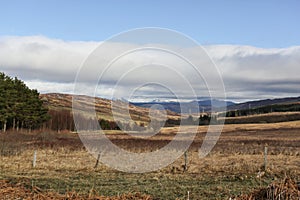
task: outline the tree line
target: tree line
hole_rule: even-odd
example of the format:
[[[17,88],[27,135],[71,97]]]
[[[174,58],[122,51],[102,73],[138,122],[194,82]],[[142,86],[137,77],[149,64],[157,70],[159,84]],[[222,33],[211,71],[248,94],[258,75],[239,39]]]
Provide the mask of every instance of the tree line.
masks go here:
[[[182,119],[170,119],[166,120],[165,127],[169,127],[182,125],[199,126],[207,125],[212,124],[217,124],[219,123],[217,118],[219,117],[217,115],[213,115],[209,113],[205,113],[207,114],[202,114],[198,117],[194,117],[191,115],[190,114],[187,118],[180,120]]]
[[[258,107],[256,108],[248,109],[234,110],[228,111],[225,113],[222,114],[226,116],[227,117],[232,117],[245,116],[259,114],[263,114],[275,112],[299,112],[300,110],[300,104],[296,103],[289,103],[287,104],[276,104]]]
[[[0,72],[0,129],[4,132],[8,129],[16,130],[25,129],[31,130],[34,129],[48,129],[59,132],[64,130],[71,131],[76,131],[76,126],[75,126],[73,113],[67,109],[48,109],[44,103],[43,99],[40,99],[38,91],[27,87],[24,82],[16,78],[12,78]],[[152,122],[117,122],[100,118],[96,120],[87,117],[82,114],[77,114],[76,118],[80,120],[80,124],[77,124],[81,130],[97,130],[100,126],[102,130],[114,130],[143,131],[156,130],[164,126],[175,126],[181,124],[181,120],[169,119],[165,122],[157,120],[152,120]],[[182,124],[188,125],[206,125],[215,120],[211,115],[204,115],[194,119],[191,115],[182,121]],[[152,127],[148,127],[150,123]]]
[[[24,82],[16,78],[11,78],[0,71],[0,129],[4,132],[8,129],[17,130],[25,128],[31,130],[39,127],[45,122],[49,120],[48,109],[43,106],[43,102],[40,100],[38,91],[33,89],[29,89]]]
[[[131,122],[121,121],[114,121],[101,118],[96,120],[90,117],[88,117],[83,114],[78,113],[74,116],[71,110],[63,109],[50,109],[48,114],[52,117],[44,124],[43,128],[52,130],[57,132],[64,131],[76,131],[76,127],[80,130],[97,130],[100,128],[103,130],[114,130],[137,131],[146,131],[150,129],[155,130],[163,126],[162,122],[156,120],[151,123],[153,127],[149,127],[144,123]],[[74,118],[76,118],[77,124],[74,123]]]
[[[120,129],[117,123],[115,122],[103,119],[98,119],[96,123],[94,119],[92,118],[87,117],[82,114],[76,114],[76,116],[74,116],[71,110],[63,109],[50,109],[48,113],[52,117],[45,123],[43,128],[58,132],[63,131],[76,131],[76,128],[79,128],[81,130],[97,130],[100,126],[102,130],[118,130]],[[74,121],[74,117],[77,117],[76,118],[79,123],[75,125]]]

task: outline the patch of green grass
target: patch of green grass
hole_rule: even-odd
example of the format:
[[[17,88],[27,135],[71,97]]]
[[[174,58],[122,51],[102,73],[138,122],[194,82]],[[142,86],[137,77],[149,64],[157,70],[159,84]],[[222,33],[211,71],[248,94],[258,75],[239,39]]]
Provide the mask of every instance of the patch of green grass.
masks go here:
[[[245,178],[241,178],[237,176],[229,176],[215,177],[198,174],[166,174],[160,173],[130,174],[118,172],[87,171],[73,172],[69,172],[64,175],[53,177],[47,176],[47,174],[39,174],[38,171],[33,174],[25,176],[30,178],[22,178],[23,176],[18,177],[14,176],[9,177],[9,176],[0,177],[10,180],[13,182],[20,182],[21,179],[29,187],[35,186],[45,190],[55,191],[62,194],[71,191],[75,191],[81,194],[89,194],[92,190],[101,195],[114,196],[125,193],[133,192],[140,192],[145,194],[149,194],[156,199],[187,199],[187,194],[189,190],[190,199],[227,199],[231,196],[249,192],[256,188],[266,186],[273,180],[270,176],[260,180],[254,177]]]

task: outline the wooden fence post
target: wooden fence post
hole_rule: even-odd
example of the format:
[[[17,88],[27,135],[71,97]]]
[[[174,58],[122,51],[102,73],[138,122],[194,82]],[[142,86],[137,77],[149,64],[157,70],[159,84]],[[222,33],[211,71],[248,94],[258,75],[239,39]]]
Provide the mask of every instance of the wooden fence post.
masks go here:
[[[267,163],[268,161],[267,160],[268,148],[266,145],[264,148],[264,170],[267,171]]]
[[[187,151],[185,151],[184,156],[184,160],[185,162],[184,167],[184,171],[187,171],[188,165],[187,167],[188,163],[188,156]]]
[[[34,152],[32,164],[32,167],[35,168],[36,166],[37,153],[36,149]]]
[[[94,167],[96,169],[98,166],[100,158],[100,153],[99,153],[97,158],[96,163]]]

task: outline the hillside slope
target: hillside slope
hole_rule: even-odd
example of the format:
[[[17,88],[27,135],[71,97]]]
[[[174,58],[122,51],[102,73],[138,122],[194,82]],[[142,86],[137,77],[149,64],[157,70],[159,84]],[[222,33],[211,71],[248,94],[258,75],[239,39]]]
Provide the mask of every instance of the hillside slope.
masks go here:
[[[111,109],[112,101],[107,99],[96,97],[94,99],[95,104],[91,103],[91,97],[87,96],[80,96],[76,95],[77,102],[79,102],[83,108],[84,107],[90,108],[94,106],[98,117],[101,119],[109,120],[113,121],[112,111]],[[72,101],[73,95],[68,94],[52,93],[42,94],[41,93],[40,97],[44,102],[47,107],[51,110],[72,110]],[[149,108],[145,108],[136,106],[129,103],[129,112],[133,120],[140,122],[146,122],[146,123],[150,121],[149,114]],[[177,119],[181,116],[174,112],[167,111],[168,119]],[[119,116],[123,115],[122,109],[119,110],[117,109],[115,114]]]
[[[283,98],[267,99],[254,101],[250,101],[233,105],[228,106],[227,109],[228,110],[236,110],[251,109],[266,106],[278,104],[282,104],[299,103],[300,101],[300,97],[286,97],[288,98]]]

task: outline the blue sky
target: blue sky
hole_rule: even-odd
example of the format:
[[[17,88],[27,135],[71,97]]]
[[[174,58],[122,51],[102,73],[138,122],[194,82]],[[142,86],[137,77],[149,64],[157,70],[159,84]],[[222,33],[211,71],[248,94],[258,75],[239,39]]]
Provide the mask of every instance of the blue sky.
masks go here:
[[[183,1],[167,0],[133,0],[129,1],[121,0],[102,1],[98,0],[11,0],[0,0],[0,70],[11,76],[16,76],[24,81],[29,87],[38,89],[42,93],[56,92],[67,93],[73,93],[75,77],[82,64],[99,44],[115,35],[128,30],[145,27],[159,27],[178,31],[192,38],[204,47],[211,58],[218,67],[226,89],[227,96],[238,101],[291,96],[300,96],[299,80],[300,68],[300,1],[294,0],[279,1],[275,0],[254,1],[232,0]],[[153,80],[161,75],[169,75],[160,71],[156,74],[146,70],[144,74],[139,73],[123,85],[122,91],[128,93],[130,83],[135,83],[140,79],[149,78]],[[129,67],[140,64],[141,56],[137,54],[130,59],[122,61],[124,66]],[[109,98],[114,91],[112,83],[107,83],[98,95]],[[127,46],[128,41],[122,41],[119,47],[111,44],[105,53],[111,54]],[[145,88],[140,94],[164,94],[162,90]],[[199,51],[195,48],[186,52],[200,63]],[[199,96],[203,95],[202,85],[197,80],[194,84]],[[187,79],[191,78],[193,73],[182,67]],[[180,88],[177,79],[170,79],[170,84]],[[122,68],[116,68],[110,73],[115,76]],[[155,53],[147,56],[158,59]],[[141,62],[154,62],[145,58]],[[109,76],[110,80],[118,80],[118,78]],[[170,66],[178,64],[174,61]],[[135,41],[139,38],[132,37]],[[157,61],[167,61],[163,59]],[[89,76],[89,72],[84,75]],[[164,40],[165,38],[159,35]]]
[[[160,27],[173,29],[181,32],[193,38],[201,44],[230,44],[247,45],[266,48],[279,48],[300,45],[300,1],[295,0],[281,1],[271,0],[261,1],[257,0],[249,1],[239,1],[235,0],[221,1],[183,1],[165,0],[143,1],[139,0],[129,1],[114,0],[104,1],[56,0],[48,1],[28,0],[24,1],[10,0],[5,1],[0,1],[1,10],[0,15],[0,35],[26,36],[31,35],[42,35],[51,38],[56,38],[71,41],[99,41],[104,40],[122,31],[140,27]]]

